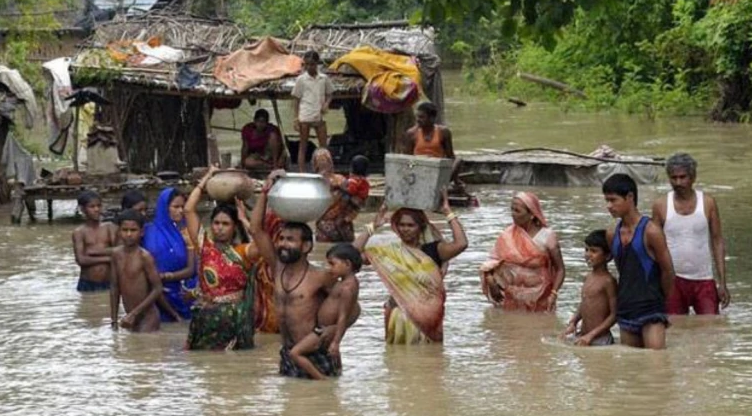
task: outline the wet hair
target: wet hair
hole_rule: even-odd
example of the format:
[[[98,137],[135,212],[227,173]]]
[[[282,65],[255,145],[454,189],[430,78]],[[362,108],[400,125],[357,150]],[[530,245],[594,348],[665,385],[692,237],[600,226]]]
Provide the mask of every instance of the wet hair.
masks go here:
[[[586,246],[590,247],[594,247],[602,249],[605,254],[610,254],[610,247],[607,240],[606,234],[606,230],[602,229],[597,229],[588,234],[584,241]]]
[[[133,209],[126,209],[120,213],[116,219],[116,223],[120,226],[126,221],[132,221],[138,224],[139,228],[143,228],[145,224],[145,220],[144,216],[137,211]]]
[[[146,198],[143,193],[137,190],[128,190],[123,196],[121,200],[121,208],[124,210],[133,208],[136,205],[142,202],[146,202]]]
[[[307,224],[299,222],[285,222],[282,227],[282,230],[300,230],[302,240],[305,244],[305,242],[313,243],[313,232],[311,228]]]
[[[335,258],[344,261],[350,262],[351,268],[353,273],[359,272],[362,266],[362,255],[352,244],[346,243],[342,243],[334,246],[329,249],[326,254],[326,258]]]
[[[602,192],[604,195],[609,194],[615,194],[625,198],[629,193],[633,193],[634,204],[637,205],[638,199],[638,192],[636,183],[629,175],[618,173],[609,177],[602,185]]]
[[[356,175],[361,176],[366,176],[368,171],[369,159],[362,155],[356,155],[351,162],[351,172]]]
[[[316,63],[320,63],[320,58],[318,52],[313,50],[309,50],[304,53],[303,59],[312,61]]]
[[[666,171],[669,176],[672,172],[675,168],[685,169],[691,178],[696,178],[697,163],[695,159],[687,153],[676,153],[669,158],[666,162]]]
[[[270,115],[269,112],[265,109],[259,109],[254,113],[254,117],[253,119],[254,121],[262,119],[266,121],[267,123],[270,119]]]
[[[77,199],[78,206],[84,207],[95,200],[101,200],[100,195],[93,191],[87,190],[80,193]]]
[[[230,217],[235,227],[235,235],[239,238],[242,243],[246,243],[250,241],[245,231],[245,229],[239,219],[237,209],[235,205],[224,203],[220,203],[213,209],[210,215],[210,219],[213,221],[217,215],[221,214],[225,214]]]
[[[417,110],[422,112],[429,116],[429,117],[434,118],[436,117],[438,113],[438,109],[436,105],[430,102],[423,102],[418,106]]]

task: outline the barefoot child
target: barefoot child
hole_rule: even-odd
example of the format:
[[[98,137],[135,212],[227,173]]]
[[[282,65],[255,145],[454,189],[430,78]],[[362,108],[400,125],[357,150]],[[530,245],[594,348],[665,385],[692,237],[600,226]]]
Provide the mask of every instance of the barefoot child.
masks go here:
[[[335,278],[341,278],[331,289],[328,296],[322,304],[318,312],[317,325],[312,332],[295,345],[291,350],[290,355],[294,362],[312,378],[318,380],[326,378],[306,356],[319,350],[327,350],[329,355],[336,361],[341,369],[339,347],[346,330],[356,321],[360,313],[360,307],[358,303],[359,283],[355,275],[360,270],[362,263],[361,253],[350,244],[340,244],[331,248],[327,253],[328,271]]]
[[[81,267],[77,291],[82,292],[108,290],[110,283],[109,278],[112,249],[117,243],[116,227],[110,223],[101,223],[102,200],[97,193],[90,191],[83,191],[78,198],[78,206],[85,219],[85,223],[74,230],[72,237],[76,263]]]
[[[110,293],[111,307],[111,325],[115,330],[119,326],[117,321],[121,296],[127,314],[120,322],[120,326],[136,332],[150,332],[158,330],[160,325],[160,317],[155,303],[159,300],[162,290],[162,285],[153,258],[145,249],[141,248],[139,244],[143,235],[144,217],[134,210],[130,209],[121,213],[118,219],[119,233],[123,246],[116,248],[112,255],[111,289]]]
[[[607,269],[607,264],[611,258],[605,230],[597,230],[590,233],[585,240],[586,249],[585,258],[591,270],[586,277],[582,289],[581,302],[576,314],[571,318],[563,336],[575,336],[575,345],[584,346],[603,346],[615,344],[610,328],[616,323],[617,289],[617,282]],[[582,322],[581,329],[577,331],[577,323]]]

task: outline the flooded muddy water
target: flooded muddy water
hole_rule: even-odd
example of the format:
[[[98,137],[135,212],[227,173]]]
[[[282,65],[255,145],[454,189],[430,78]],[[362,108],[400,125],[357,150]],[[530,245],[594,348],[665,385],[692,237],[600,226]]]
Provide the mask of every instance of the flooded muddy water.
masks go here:
[[[744,250],[752,245],[752,225],[749,204],[752,199],[752,131],[748,126],[716,125],[696,119],[671,119],[655,121],[619,115],[565,113],[549,106],[532,105],[520,110],[502,102],[481,102],[451,93],[457,78],[449,77],[447,104],[448,121],[459,149],[545,146],[587,152],[604,143],[624,153],[665,156],[680,150],[691,152],[699,161],[699,185],[718,199],[728,250],[727,266],[732,305],[720,317],[675,319],[668,333],[668,350],[651,352],[622,348],[576,348],[560,344],[555,338],[576,306],[585,269],[582,240],[589,231],[612,224],[598,188],[536,188],[549,222],[560,236],[566,266],[566,277],[556,315],[507,315],[491,308],[481,295],[477,269],[500,231],[511,222],[509,203],[515,187],[487,186],[476,188],[482,207],[458,212],[470,238],[470,248],[452,263],[446,282],[448,291],[444,345],[390,346],[384,345],[381,308],[387,292],[370,268],[360,273],[363,314],[342,343],[344,375],[337,379],[319,383],[278,377],[278,337],[258,334],[258,348],[249,352],[185,352],[186,324],[165,325],[159,334],[138,335],[109,329],[108,294],[80,294],[75,291],[77,276],[71,245],[73,203],[56,204],[59,221],[12,227],[3,207],[0,235],[0,414],[187,415],[241,414],[264,415],[584,415],[744,415],[752,413],[752,259]],[[640,188],[640,208],[647,213],[651,200],[669,189],[662,183]],[[318,245],[314,259],[320,262],[326,246]],[[369,221],[373,214],[366,212],[359,221]]]

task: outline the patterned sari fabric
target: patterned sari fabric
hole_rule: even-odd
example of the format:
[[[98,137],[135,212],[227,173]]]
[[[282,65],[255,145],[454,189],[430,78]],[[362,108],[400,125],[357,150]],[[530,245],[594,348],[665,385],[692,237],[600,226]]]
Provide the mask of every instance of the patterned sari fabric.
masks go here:
[[[522,202],[542,228],[538,232],[534,237],[530,236],[525,229],[513,224],[500,235],[487,261],[481,266],[481,283],[483,292],[493,304],[506,310],[536,312],[547,311],[547,299],[553,289],[554,272],[550,255],[546,247],[547,241],[553,232],[549,229],[538,198],[535,194],[527,192],[518,192],[514,198]]]
[[[366,249],[365,254],[386,287],[391,297],[385,308],[386,334],[386,343],[397,344],[410,344],[426,342],[443,342],[443,320],[445,307],[446,293],[443,282],[444,269],[419,248],[410,247],[399,241],[394,243],[369,245]],[[423,248],[432,240],[441,239],[436,229],[429,225],[424,242]],[[396,223],[402,214],[400,209],[392,215],[392,226],[396,233]],[[425,223],[430,224],[426,218]]]
[[[199,281],[203,298],[192,307],[193,318],[189,328],[187,347],[192,350],[205,349],[248,349],[254,346],[254,329],[255,277],[258,273],[258,263],[253,267],[245,256],[247,245],[229,246],[217,246],[207,232],[201,244]]]
[[[255,326],[256,330],[267,333],[279,333],[279,325],[274,303],[274,278],[271,268],[263,258],[258,259],[255,277]],[[264,221],[264,229],[267,231],[274,241],[280,232],[283,221],[272,212],[268,211]]]
[[[353,175],[346,179],[342,176],[334,174],[330,179],[334,202],[316,223],[316,239],[320,242],[352,242],[354,238],[354,231],[353,222],[368,198],[370,187],[368,180],[364,177]]]
[[[551,258],[545,246],[545,240],[551,232],[548,228],[542,228],[535,237],[531,238],[524,229],[516,225],[511,225],[499,237],[489,259],[484,265],[481,273],[484,292],[493,304],[507,310],[538,312],[547,311],[547,299],[553,287],[553,274]]]

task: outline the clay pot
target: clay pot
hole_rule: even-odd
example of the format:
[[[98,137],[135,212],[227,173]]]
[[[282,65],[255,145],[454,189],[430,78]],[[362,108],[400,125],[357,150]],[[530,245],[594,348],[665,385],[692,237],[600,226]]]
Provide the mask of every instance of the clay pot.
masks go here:
[[[254,196],[254,190],[253,181],[245,172],[240,170],[229,169],[215,172],[213,176],[206,182],[206,191],[211,198],[218,201],[232,203],[236,196],[245,201]]]
[[[283,177],[278,179],[268,194],[269,206],[275,213],[285,221],[298,222],[307,222],[315,220],[321,217],[331,204],[332,198],[329,184],[321,175],[312,174],[288,173]]]

